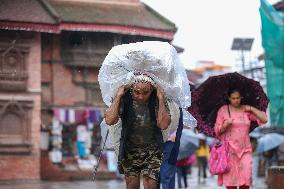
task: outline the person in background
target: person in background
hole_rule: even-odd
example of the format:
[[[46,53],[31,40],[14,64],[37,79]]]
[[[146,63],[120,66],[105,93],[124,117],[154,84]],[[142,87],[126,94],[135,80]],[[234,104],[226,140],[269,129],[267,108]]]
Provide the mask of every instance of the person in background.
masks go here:
[[[201,174],[203,178],[203,182],[205,182],[207,177],[207,169],[209,154],[209,146],[206,144],[206,140],[201,138],[199,143],[200,143],[199,147],[196,151],[196,154],[198,166],[198,183],[202,182],[201,181]]]
[[[259,157],[259,156],[256,151],[257,145],[257,139],[253,137],[250,137],[250,139],[252,147],[253,156],[252,161],[252,179],[253,177],[251,189],[256,189],[256,182],[258,173]]]
[[[242,96],[241,91],[237,88],[229,88],[227,96],[229,104],[223,105],[218,111],[214,129],[217,136],[219,140],[223,141],[228,141],[229,161],[230,171],[226,173],[218,175],[218,185],[225,185],[227,189],[236,189],[240,186],[240,189],[249,189],[252,182],[252,149],[249,134],[251,121],[255,121],[259,124],[267,122],[267,118],[266,113],[252,106],[248,105],[243,105],[241,102]]]
[[[182,109],[179,109],[178,105],[172,101],[168,101],[168,106],[170,114],[171,120],[171,122],[168,128],[162,132],[163,136],[163,138],[165,142],[163,146],[163,157],[160,172],[160,176],[158,186],[159,189],[162,185],[162,189],[174,189],[175,187],[175,175],[177,167],[176,168],[176,163],[179,151],[180,140],[183,128],[183,114],[181,110]]]
[[[264,168],[265,166],[265,179],[267,183],[268,175],[268,169],[272,166],[277,166],[277,161],[278,163],[277,157],[278,159],[277,154],[277,148],[273,148],[273,149],[266,151],[262,153],[262,157],[265,161]]]
[[[184,184],[183,183],[184,188],[186,188],[188,187],[187,178],[188,171],[192,169],[191,168],[192,164],[194,164],[196,160],[196,157],[194,153],[186,158],[181,160],[179,160],[176,162],[177,170],[178,186],[178,188],[182,188],[182,179]]]
[[[278,166],[284,166],[284,143],[283,143],[279,145],[277,149],[278,164]]]

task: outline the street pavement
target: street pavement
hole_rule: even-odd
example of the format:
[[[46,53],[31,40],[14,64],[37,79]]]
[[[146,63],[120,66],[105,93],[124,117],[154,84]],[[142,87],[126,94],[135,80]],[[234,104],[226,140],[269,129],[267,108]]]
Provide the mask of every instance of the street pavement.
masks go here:
[[[94,181],[96,182],[88,181],[78,181],[62,182],[40,181],[36,181],[32,182],[30,181],[26,182],[22,181],[14,182],[0,182],[0,189],[122,189],[126,188],[124,182],[122,181],[113,180],[110,180],[106,181]],[[201,180],[201,183],[198,183],[197,170],[195,167],[192,170],[192,174],[188,176],[188,181],[189,187],[186,189],[220,189],[225,187],[221,187],[217,186],[217,178],[214,176],[210,176],[206,180],[206,181]],[[255,189],[267,189],[267,187],[264,181],[263,177],[257,179],[256,185]],[[142,182],[141,184],[141,189],[143,189]]]

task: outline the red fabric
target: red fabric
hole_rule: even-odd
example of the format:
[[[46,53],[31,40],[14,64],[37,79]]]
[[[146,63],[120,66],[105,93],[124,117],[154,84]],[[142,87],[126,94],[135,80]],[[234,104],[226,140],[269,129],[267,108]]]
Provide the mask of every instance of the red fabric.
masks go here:
[[[237,186],[227,186],[226,189],[237,189]],[[239,187],[241,188],[239,189],[249,189],[249,186],[243,185]]]
[[[226,189],[237,189],[237,186],[227,186]]]
[[[184,159],[180,160],[179,159],[176,163],[176,166],[180,167],[181,166],[186,166],[194,164],[196,160],[196,158],[195,154],[192,155]]]

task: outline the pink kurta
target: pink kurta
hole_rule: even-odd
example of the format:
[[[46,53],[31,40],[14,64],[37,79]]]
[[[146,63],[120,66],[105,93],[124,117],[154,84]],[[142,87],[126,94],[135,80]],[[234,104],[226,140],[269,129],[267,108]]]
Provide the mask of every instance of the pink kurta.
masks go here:
[[[250,141],[249,134],[250,122],[253,120],[259,122],[255,115],[251,113],[242,111],[240,112],[230,112],[233,123],[223,134],[220,134],[220,129],[226,119],[229,119],[228,106],[226,105],[220,108],[217,115],[215,126],[215,131],[217,135],[220,140],[226,139],[229,144],[229,158],[230,170],[228,173],[218,176],[218,184],[228,186],[238,186],[245,185],[250,186],[252,182],[252,149]]]

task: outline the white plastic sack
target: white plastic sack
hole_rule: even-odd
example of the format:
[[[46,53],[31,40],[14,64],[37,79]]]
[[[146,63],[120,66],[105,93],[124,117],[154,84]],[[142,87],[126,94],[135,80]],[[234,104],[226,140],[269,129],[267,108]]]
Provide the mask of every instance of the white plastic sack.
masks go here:
[[[165,92],[167,98],[172,100],[177,103],[179,107],[186,109],[191,105],[191,95],[189,82],[184,67],[180,61],[177,53],[174,47],[167,42],[153,41],[145,41],[141,42],[119,45],[112,48],[106,57],[99,71],[98,79],[103,99],[103,100],[107,106],[111,106],[112,99],[120,86],[131,83],[134,77],[134,73],[139,71],[145,73],[153,79]],[[190,126],[196,126],[196,120],[186,111],[184,111],[184,124]]]
[[[167,96],[178,102],[176,103],[183,107],[189,107],[191,102],[189,83],[183,66],[179,60],[175,48],[166,42],[150,41],[144,41],[146,42],[141,42],[119,45],[112,48],[106,57],[100,69],[98,78],[104,102],[109,106],[111,102],[112,97],[114,97],[117,90],[121,85],[128,84],[132,80],[134,71],[140,71],[148,73],[156,83],[160,85],[165,91]]]

